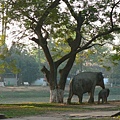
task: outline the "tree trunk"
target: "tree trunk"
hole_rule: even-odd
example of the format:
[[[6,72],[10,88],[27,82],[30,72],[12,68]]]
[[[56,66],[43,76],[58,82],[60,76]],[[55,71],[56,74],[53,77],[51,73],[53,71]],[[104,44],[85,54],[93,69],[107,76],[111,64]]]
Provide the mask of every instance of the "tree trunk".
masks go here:
[[[60,89],[59,86],[57,82],[57,71],[56,73],[57,70],[54,66],[54,70],[53,71],[55,72],[51,72],[50,77],[51,78],[53,79],[50,79],[50,85],[49,83],[50,87],[50,102],[53,103],[63,103],[64,91],[65,90]]]
[[[63,103],[64,94],[64,90],[57,88],[58,89],[50,90],[50,103]]]
[[[59,84],[56,85],[55,89],[51,89],[54,87],[52,87],[51,86],[53,86],[53,82],[51,85],[50,88],[51,88],[50,93],[50,102],[53,103],[63,103],[64,95],[64,91],[66,83],[67,77],[69,73],[69,72],[71,69],[73,65],[75,58],[76,54],[73,54],[69,59],[65,67],[59,71],[60,75],[60,79]]]

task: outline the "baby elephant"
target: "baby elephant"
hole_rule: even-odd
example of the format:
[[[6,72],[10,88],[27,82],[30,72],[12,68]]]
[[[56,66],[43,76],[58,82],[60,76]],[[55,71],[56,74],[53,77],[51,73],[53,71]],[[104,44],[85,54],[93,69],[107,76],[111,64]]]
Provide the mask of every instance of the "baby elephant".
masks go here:
[[[99,92],[98,97],[98,105],[100,103],[100,99],[102,99],[102,103],[107,103],[107,98],[109,95],[110,90],[108,88],[104,88],[106,89],[103,89]]]

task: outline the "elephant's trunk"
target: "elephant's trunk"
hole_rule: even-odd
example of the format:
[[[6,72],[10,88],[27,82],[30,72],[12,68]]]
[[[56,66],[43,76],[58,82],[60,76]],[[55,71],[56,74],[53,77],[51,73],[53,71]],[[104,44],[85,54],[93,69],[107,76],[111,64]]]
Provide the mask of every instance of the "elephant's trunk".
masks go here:
[[[103,85],[100,85],[104,90],[105,88],[104,80],[102,84]]]

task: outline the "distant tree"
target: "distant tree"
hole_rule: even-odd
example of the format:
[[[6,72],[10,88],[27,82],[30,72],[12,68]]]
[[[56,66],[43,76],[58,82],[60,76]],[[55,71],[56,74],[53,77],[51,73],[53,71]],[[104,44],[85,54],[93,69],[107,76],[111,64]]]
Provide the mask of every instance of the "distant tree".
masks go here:
[[[31,85],[32,81],[33,83],[37,78],[41,78],[40,77],[39,73],[40,75],[39,66],[39,65],[32,56],[28,55],[21,55],[22,59],[21,57],[21,63],[19,63],[20,66],[18,67],[21,67],[21,72],[20,73],[22,81],[27,82]]]
[[[119,75],[120,69],[120,62],[119,60],[118,65],[114,66],[111,70],[110,80],[112,81],[109,81],[116,85],[120,84],[120,73]]]
[[[11,55],[7,57],[6,56],[6,61],[8,64],[12,64],[11,63],[15,65],[16,65],[14,69],[13,65],[11,65],[11,69],[6,71],[10,73],[13,72],[14,74],[14,71],[18,71],[17,73],[20,81],[19,81],[22,85],[24,81],[25,82],[28,82],[30,84],[34,81],[39,77],[40,77],[39,65],[34,58],[34,57],[29,54],[28,51],[21,49],[23,48],[18,45],[14,43],[11,47],[9,51],[7,52]]]
[[[44,52],[46,59],[48,63],[48,67],[44,66],[42,70],[44,74],[46,74],[50,87],[50,102],[63,102],[64,91],[67,77],[74,63],[77,53],[84,51],[88,49],[97,45],[102,46],[109,43],[113,43],[115,32],[120,32],[120,21],[119,17],[120,13],[119,11],[120,5],[120,0],[104,0],[100,1],[82,0],[40,0],[10,0],[6,1],[9,5],[9,22],[15,21],[20,23],[21,32],[23,33],[23,36],[29,36],[29,38],[40,46]],[[59,71],[60,77],[59,83],[57,80],[57,71]],[[64,62],[66,63],[60,70],[59,66]],[[53,44],[50,47],[50,41]]]

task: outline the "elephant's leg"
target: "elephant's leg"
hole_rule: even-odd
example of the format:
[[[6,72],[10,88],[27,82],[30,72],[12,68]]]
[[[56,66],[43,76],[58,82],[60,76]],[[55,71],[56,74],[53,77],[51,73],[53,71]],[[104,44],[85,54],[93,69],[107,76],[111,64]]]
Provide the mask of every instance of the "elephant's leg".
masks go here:
[[[98,104],[100,104],[100,96],[98,94]]]
[[[88,101],[88,103],[94,103],[94,93],[91,92],[87,93],[91,96],[90,97]]]
[[[79,95],[78,94],[79,102],[80,103],[82,103],[83,95],[83,94]]]
[[[72,100],[73,93],[69,93],[69,96],[67,100],[67,104],[70,104],[71,102],[71,98]]]
[[[102,105],[104,102],[104,97],[102,97]]]
[[[88,99],[88,103],[94,103],[94,94],[95,86],[93,85],[91,90],[92,91],[88,92],[90,96],[89,101]]]
[[[104,101],[106,104],[107,102],[107,96],[105,96]]]

